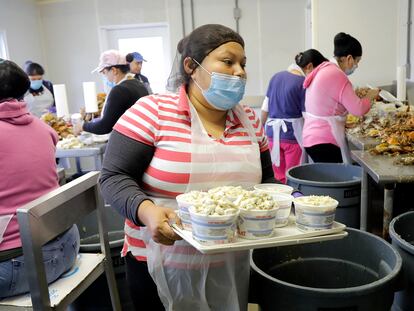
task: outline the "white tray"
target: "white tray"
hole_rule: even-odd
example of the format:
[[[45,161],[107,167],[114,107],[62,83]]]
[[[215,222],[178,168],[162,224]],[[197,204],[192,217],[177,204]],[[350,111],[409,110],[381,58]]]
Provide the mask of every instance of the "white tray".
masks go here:
[[[191,231],[180,229],[177,225],[172,225],[174,231],[203,254],[209,254],[252,249],[291,245],[296,244],[301,244],[325,241],[344,238],[348,235],[345,225],[334,221],[333,227],[330,229],[304,232],[297,229],[295,222],[295,218],[291,217],[287,226],[279,228],[275,228],[272,236],[267,238],[252,240],[245,239],[237,237],[235,242],[223,244],[211,245],[204,245],[193,239]]]
[[[109,139],[110,134],[106,134],[100,135],[92,134],[93,142],[98,143],[103,143],[108,141]]]

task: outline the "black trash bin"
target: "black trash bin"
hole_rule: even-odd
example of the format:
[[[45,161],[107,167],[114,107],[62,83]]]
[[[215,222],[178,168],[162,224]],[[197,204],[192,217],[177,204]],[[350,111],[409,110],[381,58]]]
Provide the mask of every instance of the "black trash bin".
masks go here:
[[[403,290],[396,292],[392,311],[403,311],[414,310],[414,210],[400,215],[391,221],[389,233],[392,240],[392,244],[400,254],[403,260],[403,267],[402,269],[404,278],[403,279]]]
[[[250,285],[252,302],[258,303],[263,311],[273,310],[320,311],[390,311],[396,289],[396,282],[402,266],[402,259],[396,250],[388,243],[382,239],[369,233],[355,229],[349,228],[347,237],[342,239],[315,243],[254,250],[251,255],[251,262],[252,272]]]

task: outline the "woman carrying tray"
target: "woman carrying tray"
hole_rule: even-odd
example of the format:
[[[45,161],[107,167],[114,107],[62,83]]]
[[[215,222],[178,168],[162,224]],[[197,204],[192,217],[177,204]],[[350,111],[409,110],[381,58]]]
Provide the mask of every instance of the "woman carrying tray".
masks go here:
[[[124,114],[115,126],[107,147],[101,177],[102,192],[106,200],[125,217],[125,241],[122,255],[126,257],[128,283],[136,310],[165,310],[158,296],[157,288],[166,310],[246,310],[249,273],[249,251],[216,255],[203,255],[180,238],[171,228],[169,224],[178,220],[174,210],[176,196],[185,192],[227,185],[241,185],[247,188],[262,182],[275,182],[266,138],[259,120],[252,110],[239,104],[243,96],[246,82],[244,41],[236,32],[222,25],[208,24],[196,29],[178,44],[178,53],[169,80],[169,87],[179,89],[177,94],[151,95],[141,99]]]

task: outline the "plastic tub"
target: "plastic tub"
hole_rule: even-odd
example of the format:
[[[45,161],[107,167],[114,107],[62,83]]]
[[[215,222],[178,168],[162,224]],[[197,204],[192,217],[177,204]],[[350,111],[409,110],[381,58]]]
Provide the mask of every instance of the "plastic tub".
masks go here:
[[[309,244],[295,245],[253,250],[251,257],[251,263],[252,271],[250,285],[250,302],[259,304],[261,310],[328,311],[390,311],[396,289],[396,284],[402,265],[402,258],[393,247],[381,238],[366,232],[349,228],[347,237],[342,239]]]
[[[389,229],[389,233],[392,240],[392,245],[397,249],[403,260],[403,272],[404,280],[403,285],[404,289],[396,293],[392,311],[414,310],[414,212],[411,211],[400,215],[391,221]]]
[[[236,220],[238,216],[239,212],[232,214],[228,215],[210,216],[203,215],[195,212],[193,207],[190,207],[189,210],[191,219],[192,231],[193,238],[201,244],[206,245],[211,245],[222,244],[226,243],[233,242],[235,238],[236,226]]]
[[[276,194],[272,195],[273,199],[278,203],[278,209],[276,215],[275,223],[275,227],[282,227],[287,225],[288,224],[288,220],[291,210],[292,203],[294,198],[292,195],[288,194],[280,193],[281,194]]]
[[[265,184],[258,184],[254,186],[254,189],[259,191],[263,191],[271,195],[273,194],[280,193],[290,194],[292,193],[294,189],[291,186],[283,184],[267,183],[263,183]]]
[[[239,211],[240,211],[239,216],[237,220],[237,230],[239,237],[250,239],[258,239],[270,236],[273,232],[275,225],[276,215],[279,208],[275,208],[270,210],[248,210],[240,208]]]
[[[296,224],[299,230],[304,231],[311,231],[328,229],[332,228],[333,222],[334,222],[336,209],[338,205],[338,201],[331,198],[329,203],[321,205],[316,205],[305,202],[313,196],[303,196],[294,199],[295,210],[296,220]]]
[[[183,229],[191,231],[191,221],[190,214],[188,210],[188,209],[193,203],[190,202],[185,200],[186,196],[186,194],[181,194],[176,197],[176,199],[178,206],[178,214],[181,220],[182,225]]]
[[[194,204],[194,202],[195,202],[204,196],[208,194],[207,193],[199,191],[192,191],[190,192],[181,194],[177,196],[176,195],[176,199],[178,207],[178,214],[181,220],[183,227],[183,229],[190,231],[191,231],[191,221],[190,214],[188,208]]]
[[[335,218],[338,221],[345,224],[349,227],[359,228],[360,224],[360,211],[361,181],[362,171],[361,167],[354,165],[348,165],[340,163],[314,163],[312,164],[306,164],[294,167],[290,169],[286,172],[287,184],[301,191],[305,195],[327,195],[337,200],[339,204],[336,211]]]

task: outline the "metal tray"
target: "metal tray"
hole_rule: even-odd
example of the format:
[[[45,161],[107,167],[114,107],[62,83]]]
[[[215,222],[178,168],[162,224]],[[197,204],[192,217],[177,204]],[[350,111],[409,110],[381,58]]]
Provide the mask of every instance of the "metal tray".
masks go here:
[[[291,217],[287,226],[279,228],[275,228],[272,236],[265,238],[252,240],[236,237],[236,241],[231,243],[212,245],[204,245],[193,239],[191,231],[184,230],[175,225],[172,225],[174,231],[194,247],[202,253],[206,254],[210,254],[244,250],[260,248],[264,248],[289,245],[298,244],[312,243],[344,238],[348,235],[345,225],[334,221],[333,227],[330,229],[315,231],[310,231],[304,232],[297,229],[295,222],[295,218]]]

